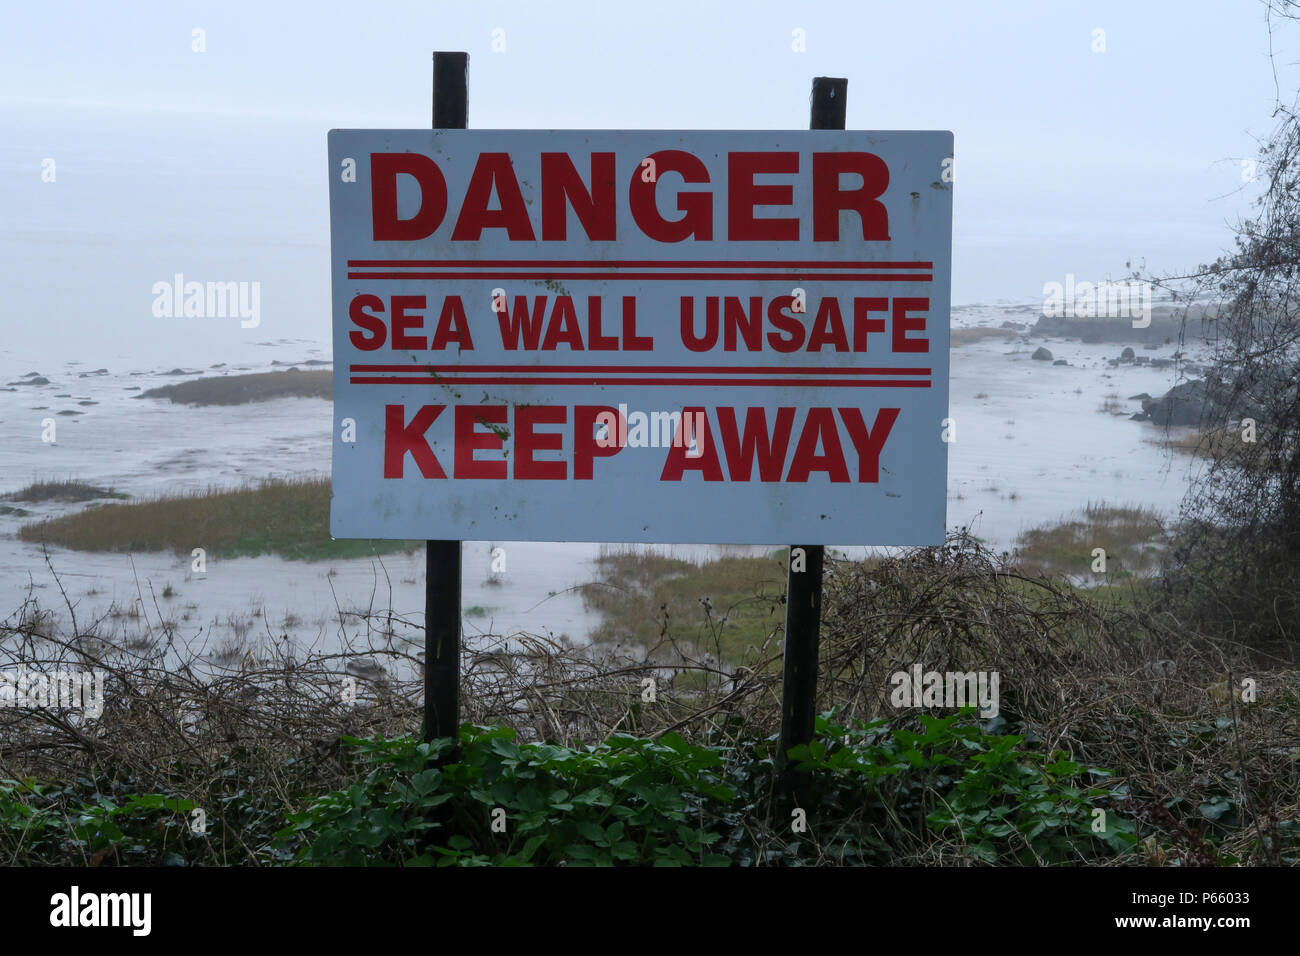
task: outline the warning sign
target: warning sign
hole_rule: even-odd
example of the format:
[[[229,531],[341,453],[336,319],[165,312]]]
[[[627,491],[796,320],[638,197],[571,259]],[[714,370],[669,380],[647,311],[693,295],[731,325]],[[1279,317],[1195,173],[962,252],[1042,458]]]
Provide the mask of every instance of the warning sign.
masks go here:
[[[529,540],[914,545],[940,542],[945,531],[950,275],[952,134],[945,132],[791,131],[334,131],[329,136],[335,367],[332,532],[335,537]]]

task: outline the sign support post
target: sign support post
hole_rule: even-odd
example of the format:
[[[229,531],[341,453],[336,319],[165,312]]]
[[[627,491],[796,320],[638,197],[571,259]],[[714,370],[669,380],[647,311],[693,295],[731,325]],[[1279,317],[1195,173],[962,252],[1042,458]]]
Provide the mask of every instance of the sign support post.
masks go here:
[[[448,736],[458,739],[460,662],[462,558],[460,540],[427,540],[426,545],[425,619],[426,625],[424,735],[425,741]],[[464,52],[434,52],[432,128],[467,129],[467,84],[468,54]]]
[[[823,577],[824,547],[820,545],[795,545],[790,548],[787,581],[787,600],[783,654],[782,716],[777,764],[784,772],[789,749],[811,741],[815,727],[816,708],[815,703]],[[810,130],[846,129],[846,100],[847,78],[815,77],[812,83]]]

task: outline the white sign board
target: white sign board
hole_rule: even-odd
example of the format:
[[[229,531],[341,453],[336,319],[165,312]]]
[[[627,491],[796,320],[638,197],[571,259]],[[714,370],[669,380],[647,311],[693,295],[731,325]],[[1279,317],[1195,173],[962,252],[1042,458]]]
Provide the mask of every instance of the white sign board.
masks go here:
[[[333,536],[422,539],[915,545],[940,542],[945,526],[953,136],[949,132],[334,130],[329,135],[334,351]]]

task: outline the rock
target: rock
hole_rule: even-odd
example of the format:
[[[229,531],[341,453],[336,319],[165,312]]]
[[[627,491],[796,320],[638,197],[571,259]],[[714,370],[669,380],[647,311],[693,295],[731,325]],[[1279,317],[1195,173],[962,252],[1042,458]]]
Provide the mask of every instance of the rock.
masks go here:
[[[1009,321],[1003,321],[998,328],[1017,331],[1025,329],[1024,323]]]
[[[1100,341],[1120,343],[1143,343],[1161,341],[1178,334],[1181,327],[1181,318],[1164,309],[1155,311],[1150,326],[1134,328],[1132,317],[1064,316],[1040,316],[1033,327],[1034,334],[1041,336],[1073,337],[1089,341]]]
[[[1149,356],[1136,356],[1133,365],[1138,366],[1144,366],[1149,365],[1151,360]]]
[[[1150,419],[1150,416],[1144,412],[1138,412],[1129,416],[1130,420],[1139,421],[1146,421]]]
[[[1044,347],[1039,347],[1031,356],[1032,360],[1051,361],[1053,357],[1052,353]]]
[[[1245,417],[1261,419],[1266,417],[1258,405],[1247,395],[1236,393],[1233,387],[1216,380],[1199,379],[1175,385],[1162,398],[1142,400],[1143,410],[1156,425],[1163,426],[1215,426],[1231,418],[1235,420]]]
[[[1164,358],[1152,358],[1150,362],[1151,366],[1158,369],[1172,367],[1174,363],[1174,359]]]
[[[1131,347],[1127,347],[1121,352],[1120,361],[1132,361],[1135,357],[1135,350]]]
[[[1144,400],[1152,398],[1148,393],[1143,392],[1132,396],[1128,396],[1128,400],[1132,401],[1137,400]]]
[[[1153,350],[1157,350],[1161,345],[1149,343],[1143,345],[1143,349],[1149,351]]]
[[[40,376],[34,377],[25,377],[19,380],[5,383],[10,386],[25,385],[33,385],[38,386],[51,384],[48,379]]]
[[[1052,365],[1059,366],[1068,366],[1069,364],[1067,360],[1062,359],[1060,360],[1055,360]]]

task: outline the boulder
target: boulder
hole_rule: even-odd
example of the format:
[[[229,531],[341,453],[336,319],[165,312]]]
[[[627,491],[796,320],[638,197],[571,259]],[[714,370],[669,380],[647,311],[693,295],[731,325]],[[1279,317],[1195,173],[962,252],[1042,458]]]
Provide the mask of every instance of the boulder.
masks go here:
[[[1031,357],[1034,360],[1047,361],[1051,361],[1053,357],[1052,353],[1044,347],[1038,347]]]
[[[1142,400],[1143,411],[1151,421],[1160,426],[1215,426],[1245,417],[1260,419],[1266,417],[1260,407],[1247,394],[1237,394],[1233,387],[1218,380],[1198,379],[1174,385],[1162,398]]]
[[[1055,360],[1053,363],[1054,366],[1068,366],[1069,364],[1067,360],[1061,359],[1059,360]]]
[[[1033,328],[1033,333],[1038,336],[1052,336],[1068,338],[1080,338],[1086,341],[1125,342],[1139,343],[1162,342],[1168,338],[1177,336],[1181,327],[1181,317],[1165,308],[1154,310],[1150,325],[1135,328],[1131,317],[1050,316],[1045,314],[1038,318]]]
[[[1121,352],[1120,361],[1132,361],[1135,357],[1135,353],[1132,347],[1127,347]]]

